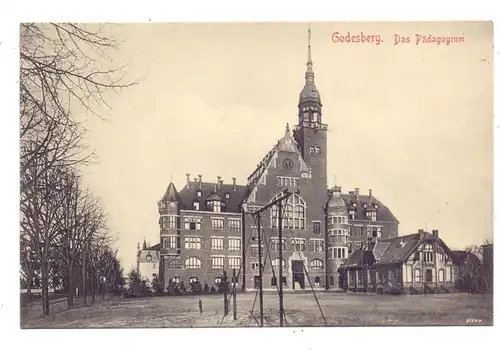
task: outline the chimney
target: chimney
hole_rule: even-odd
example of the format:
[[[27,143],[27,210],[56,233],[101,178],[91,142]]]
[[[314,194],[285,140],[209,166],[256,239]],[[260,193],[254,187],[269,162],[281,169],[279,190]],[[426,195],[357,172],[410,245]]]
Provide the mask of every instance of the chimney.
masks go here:
[[[188,173],[186,174],[187,188],[191,187],[190,186],[190,174]]]
[[[201,190],[202,186],[202,175],[198,175],[199,181],[199,187]]]
[[[438,230],[434,229],[436,230],[432,230],[432,234],[435,238],[439,238],[439,235]]]
[[[422,237],[423,239],[424,234],[425,234],[423,229],[419,229],[418,232],[418,233],[421,239]]]
[[[221,176],[217,176],[217,184],[219,191],[221,188],[222,183],[221,179]]]
[[[355,188],[356,201],[360,200],[359,199],[359,188]]]
[[[369,202],[371,205],[372,201],[372,189],[369,189]]]
[[[234,177],[232,178],[233,182],[233,191],[236,191],[236,178]]]

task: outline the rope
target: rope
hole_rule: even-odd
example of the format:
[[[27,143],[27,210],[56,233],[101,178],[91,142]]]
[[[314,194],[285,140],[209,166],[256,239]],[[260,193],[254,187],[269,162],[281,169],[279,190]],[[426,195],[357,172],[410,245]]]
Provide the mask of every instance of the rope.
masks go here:
[[[270,255],[270,251],[268,242],[265,238],[265,236],[264,235],[265,245],[266,243],[266,248],[269,258],[271,261],[271,268],[272,270],[273,276],[277,281],[274,268],[272,264],[272,259]],[[288,322],[287,322],[284,310],[283,309],[283,314],[284,320],[288,325]],[[279,287],[278,283],[276,283],[276,288],[279,295]],[[272,229],[271,234],[274,230],[274,227],[273,230]],[[281,264],[282,262],[280,261],[279,263]],[[282,283],[280,280],[279,283]],[[281,242],[278,243],[281,244]]]
[[[328,326],[327,322],[320,304],[315,291],[309,275],[307,271],[308,270],[304,268],[305,273],[309,282],[310,286],[319,309],[322,317],[326,327],[327,326]],[[298,251],[301,261],[304,262],[304,260],[302,256],[302,252],[300,251]],[[290,229],[290,233],[292,237],[292,238],[295,242],[295,238],[293,234],[293,229]]]
[[[240,267],[236,278],[237,278],[238,281],[242,270],[243,265],[245,262],[246,261],[241,261]],[[250,245],[251,239],[251,237],[248,241],[245,252],[245,254],[248,254],[248,249]],[[219,327],[221,327],[224,321],[226,314],[225,316],[225,311],[219,325]],[[231,293],[229,298],[227,302],[229,304],[233,295],[233,293]],[[235,286],[232,287],[235,288]],[[241,259],[244,260],[246,259]]]

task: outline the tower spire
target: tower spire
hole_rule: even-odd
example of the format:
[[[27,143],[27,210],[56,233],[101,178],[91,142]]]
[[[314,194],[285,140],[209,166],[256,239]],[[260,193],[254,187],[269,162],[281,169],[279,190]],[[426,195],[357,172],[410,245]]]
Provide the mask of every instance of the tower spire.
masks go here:
[[[310,23],[309,21],[308,30],[308,57],[306,74],[305,76],[306,80],[306,84],[314,84],[314,77],[313,66],[311,50],[311,34]]]

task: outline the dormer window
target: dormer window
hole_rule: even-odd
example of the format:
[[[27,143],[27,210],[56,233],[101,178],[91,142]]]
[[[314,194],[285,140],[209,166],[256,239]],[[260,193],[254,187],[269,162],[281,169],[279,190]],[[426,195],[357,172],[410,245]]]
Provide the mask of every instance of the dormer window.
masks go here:
[[[202,191],[201,190],[197,190],[196,192],[196,196],[199,197],[203,196],[202,195]]]
[[[195,201],[194,200],[193,205],[194,210],[201,210],[198,208],[200,208],[199,204],[201,204],[197,201]]]
[[[225,193],[225,197],[226,199],[230,199],[231,195],[230,197],[230,193]]]
[[[207,201],[207,204],[208,208],[214,212],[221,212],[221,201],[217,200],[210,200],[212,201]]]
[[[366,214],[368,218],[372,221],[376,221],[377,219],[377,212],[373,210],[368,210]]]

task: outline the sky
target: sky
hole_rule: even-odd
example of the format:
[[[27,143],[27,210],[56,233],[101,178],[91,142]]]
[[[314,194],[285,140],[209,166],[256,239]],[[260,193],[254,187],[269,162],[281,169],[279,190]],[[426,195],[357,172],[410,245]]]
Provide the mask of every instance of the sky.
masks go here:
[[[374,196],[388,206],[400,222],[399,235],[413,233],[420,229],[439,229],[440,237],[452,248],[458,249],[493,238],[493,68],[492,61],[493,27],[491,22],[379,22],[313,23],[311,42],[316,86],[323,102],[323,122],[328,124],[328,174],[330,187],[336,182],[346,192],[358,187],[364,195],[371,188]],[[112,53],[113,62],[127,62],[126,75],[140,83],[117,94],[109,93],[105,97],[112,110],[102,110],[105,120],[87,116],[88,141],[99,156],[99,163],[85,168],[85,180],[94,193],[102,198],[123,264],[127,270],[134,265],[137,243],[145,239],[153,245],[159,242],[157,203],[172,180],[179,191],[184,186],[187,172],[193,177],[202,174],[204,181],[216,181],[218,175],[228,183],[234,177],[242,185],[263,157],[284,134],[286,123],[296,125],[298,97],[304,83],[308,42],[308,23],[263,23],[242,23],[114,24],[107,27],[107,32],[123,41],[119,51]],[[332,36],[336,31],[341,35],[380,34],[383,43],[333,43]],[[415,44],[415,35],[462,36],[465,42],[447,45]],[[394,45],[394,34],[410,38],[411,43]]]

